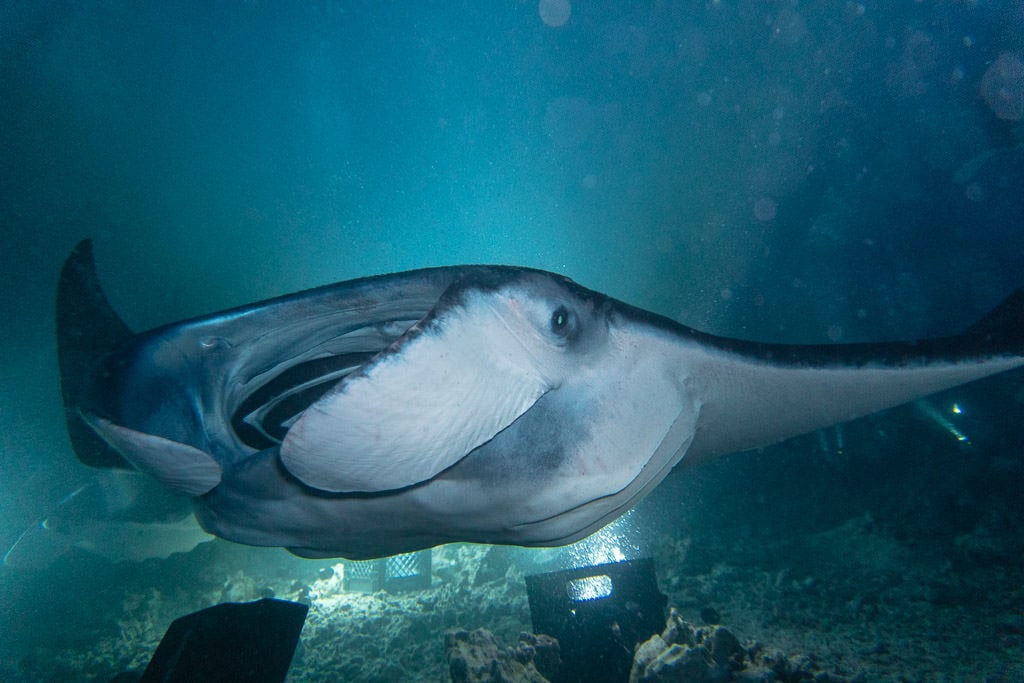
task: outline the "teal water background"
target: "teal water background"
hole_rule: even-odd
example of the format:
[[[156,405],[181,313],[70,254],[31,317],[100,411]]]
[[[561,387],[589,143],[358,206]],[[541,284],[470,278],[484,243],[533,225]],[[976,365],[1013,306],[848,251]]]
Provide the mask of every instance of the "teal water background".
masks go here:
[[[1024,282],[1024,155],[1015,105],[1024,109],[1024,74],[1009,70],[994,92],[984,76],[1003,55],[1024,59],[1024,9],[1019,2],[809,2],[752,0],[693,2],[250,2],[7,2],[0,10],[0,344],[0,539],[8,543],[84,480],[63,432],[53,333],[53,293],[61,261],[80,238],[94,237],[101,277],[113,303],[135,330],[345,278],[460,262],[517,264],[561,272],[585,285],[707,331],[756,339],[810,342],[876,340],[956,332]]]

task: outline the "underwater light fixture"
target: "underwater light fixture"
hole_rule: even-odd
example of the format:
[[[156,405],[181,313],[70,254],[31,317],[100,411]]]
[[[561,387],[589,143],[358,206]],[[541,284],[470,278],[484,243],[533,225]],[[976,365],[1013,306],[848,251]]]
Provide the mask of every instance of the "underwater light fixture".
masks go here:
[[[612,582],[610,577],[604,574],[593,576],[588,576],[576,579],[569,580],[567,584],[566,589],[569,598],[575,602],[582,602],[604,598],[610,596],[612,592]]]
[[[957,441],[964,443],[969,443],[969,438],[951,422],[951,420],[932,404],[925,400],[920,400],[915,402],[915,406],[919,409],[922,414],[937,424],[957,439]],[[950,413],[958,416],[963,414],[963,410],[959,403],[953,403],[950,409]]]

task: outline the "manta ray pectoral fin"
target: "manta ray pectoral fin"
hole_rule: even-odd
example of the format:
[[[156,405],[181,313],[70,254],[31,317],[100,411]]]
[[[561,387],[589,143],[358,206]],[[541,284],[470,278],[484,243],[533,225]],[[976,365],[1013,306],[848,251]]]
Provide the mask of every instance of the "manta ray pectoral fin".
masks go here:
[[[131,468],[129,464],[80,419],[83,412],[104,412],[96,407],[103,404],[103,391],[96,381],[97,368],[101,366],[108,355],[124,345],[133,337],[133,333],[112,308],[100,285],[93,256],[92,241],[87,239],[80,242],[69,256],[61,271],[56,302],[56,331],[62,393],[68,431],[75,454],[81,462],[92,467]]]
[[[222,475],[221,467],[210,455],[197,448],[158,436],[144,433],[121,426],[94,415],[83,414],[82,418],[104,441],[140,470],[152,476],[173,492],[194,497],[207,493],[220,483]]]
[[[1024,353],[1024,288],[1020,288],[1011,293],[996,307],[966,330],[962,335],[963,339],[972,340],[984,349],[995,349],[1001,352],[1009,352]]]
[[[510,333],[482,294],[477,294],[418,325],[357,374],[347,377],[308,408],[289,430],[281,446],[281,461],[294,476],[313,488],[335,492],[371,492],[399,489],[425,481],[451,466],[513,422],[551,388],[526,349]]]

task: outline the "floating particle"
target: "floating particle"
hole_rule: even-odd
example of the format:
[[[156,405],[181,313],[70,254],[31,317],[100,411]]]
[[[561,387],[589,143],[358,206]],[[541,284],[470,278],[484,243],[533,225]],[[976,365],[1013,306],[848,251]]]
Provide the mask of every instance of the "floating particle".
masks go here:
[[[756,200],[754,204],[753,210],[755,218],[760,221],[768,221],[772,220],[776,217],[777,209],[776,202],[769,197],[761,197]]]
[[[561,27],[567,22],[571,15],[572,8],[569,0],[540,0],[538,8],[539,14],[544,24],[550,27]]]
[[[983,75],[980,86],[980,94],[986,103],[999,119],[1016,121],[1024,118],[1024,62],[1010,52],[1003,52],[989,67]]]

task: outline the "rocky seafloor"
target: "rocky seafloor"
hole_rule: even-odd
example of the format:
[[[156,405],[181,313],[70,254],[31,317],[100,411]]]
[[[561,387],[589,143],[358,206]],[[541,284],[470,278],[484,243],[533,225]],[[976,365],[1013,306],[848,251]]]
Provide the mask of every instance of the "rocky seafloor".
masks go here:
[[[957,539],[958,559],[924,553],[879,531],[869,518],[859,517],[823,533],[779,539],[770,546],[739,541],[695,552],[687,539],[665,539],[656,556],[661,586],[681,616],[702,625],[710,609],[749,650],[768,660],[794,662],[786,670],[837,675],[833,680],[1024,680],[1024,575],[1020,559],[1021,547],[997,551],[992,529],[983,528]],[[434,584],[430,589],[407,593],[344,593],[336,572],[324,567],[310,581],[263,575],[260,562],[247,565],[249,551],[216,542],[169,562],[176,571],[111,584],[86,597],[67,596],[67,611],[54,612],[53,634],[17,660],[4,661],[3,680],[106,680],[121,671],[143,668],[167,626],[176,616],[219,602],[251,600],[268,595],[309,602],[311,606],[289,680],[441,681],[450,677],[444,638],[447,630],[486,628],[501,642],[511,644],[532,627],[523,580],[526,568],[513,561],[501,575],[478,577],[490,550],[483,546],[456,546],[434,551]],[[92,603],[95,611],[90,623],[76,627],[77,601]],[[195,575],[184,568],[187,564],[199,564]],[[58,598],[62,588],[54,587],[50,598]],[[774,680],[810,680],[775,676]]]
[[[735,638],[734,662],[712,669],[711,680],[956,681],[1024,681],[1024,504],[1019,483],[1024,477],[1024,454],[1014,430],[990,430],[1000,436],[987,448],[952,443],[912,420],[896,430],[882,416],[847,427],[843,448],[834,447],[837,436],[811,436],[759,452],[732,456],[676,472],[637,512],[631,521],[657,531],[645,534],[642,551],[655,559],[659,586],[690,634],[685,647],[706,646],[719,623]],[[27,575],[5,572],[1,580],[9,627],[0,650],[0,681],[108,680],[121,671],[142,670],[172,619],[213,604],[271,596],[307,602],[311,607],[290,672],[291,681],[445,681],[453,673],[445,643],[484,628],[494,640],[494,653],[513,652],[532,629],[524,576],[562,568],[568,555],[563,551],[456,545],[434,549],[431,587],[409,593],[345,593],[338,561],[303,561],[280,550],[248,548],[217,540],[167,559],[118,566],[79,553],[47,571]],[[636,680],[690,680],[669,675]]]

